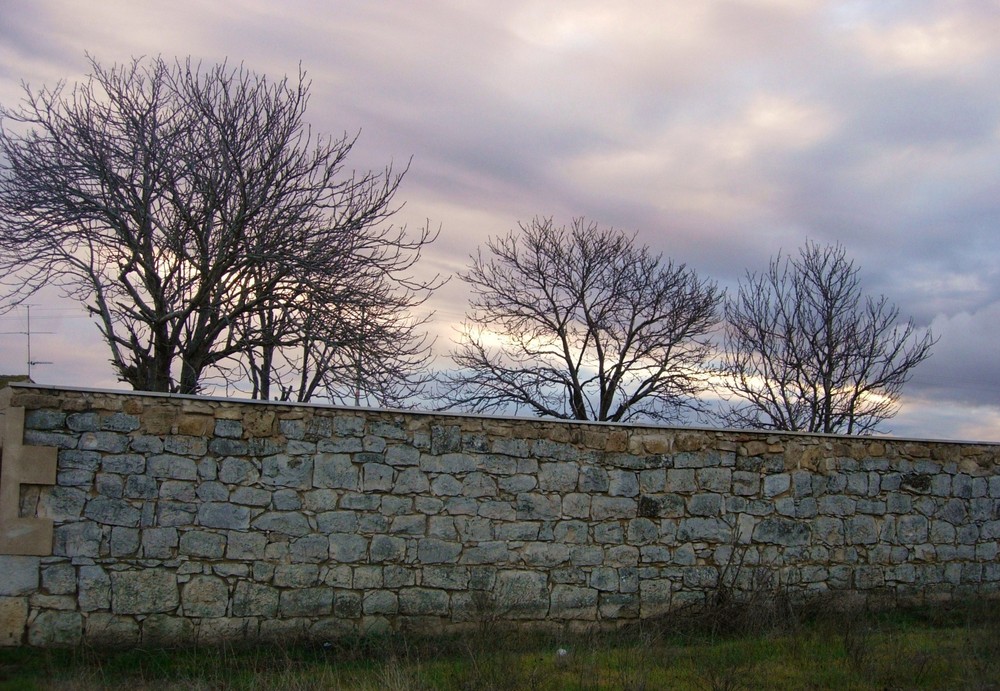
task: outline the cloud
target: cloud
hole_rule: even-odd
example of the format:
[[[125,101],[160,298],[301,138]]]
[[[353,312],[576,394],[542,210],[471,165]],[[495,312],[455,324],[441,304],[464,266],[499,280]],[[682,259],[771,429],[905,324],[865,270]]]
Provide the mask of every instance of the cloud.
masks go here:
[[[520,0],[498,4],[346,0],[333,5],[314,0],[285,4],[254,0],[219,6],[182,0],[168,6],[119,0],[96,4],[41,0],[7,13],[0,31],[0,103],[12,103],[22,77],[37,86],[86,72],[85,50],[110,63],[141,54],[191,55],[210,61],[227,58],[274,77],[305,68],[313,81],[309,120],[320,133],[362,132],[350,164],[364,170],[413,161],[399,196],[407,203],[397,220],[410,225],[441,224],[442,233],[420,270],[453,272],[489,236],[503,233],[535,215],[553,215],[561,223],[579,215],[638,234],[640,240],[732,288],[746,269],[761,270],[778,250],[793,251],[807,240],[843,243],[861,268],[866,286],[942,336],[933,358],[921,366],[911,383],[914,399],[930,395],[995,430],[999,372],[993,364],[1000,297],[1000,196],[1000,94],[994,86],[1000,67],[1000,15],[988,2],[931,0],[914,3],[829,2],[809,0],[652,1],[615,5],[593,0],[541,3]],[[465,295],[455,280],[437,297],[444,334],[463,311]],[[907,403],[894,429],[920,429],[930,409]],[[956,425],[963,413],[940,417]]]

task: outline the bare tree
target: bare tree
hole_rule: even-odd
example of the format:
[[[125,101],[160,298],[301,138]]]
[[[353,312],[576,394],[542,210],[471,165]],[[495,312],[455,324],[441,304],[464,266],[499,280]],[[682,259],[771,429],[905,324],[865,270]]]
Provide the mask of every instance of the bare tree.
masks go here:
[[[857,269],[840,245],[822,247],[808,241],[797,258],[774,257],[766,274],[747,273],[736,297],[726,303],[727,336],[724,367],[729,390],[739,402],[726,412],[726,420],[735,426],[826,433],[867,434],[898,411],[899,392],[915,367],[929,356],[935,340],[929,332],[920,332],[911,320],[901,323],[898,309],[883,296],[876,298],[863,296]]]
[[[695,397],[702,388],[711,345],[707,336],[714,323],[722,296],[714,284],[699,279],[694,271],[635,246],[633,237],[576,218],[569,228],[554,226],[551,219],[537,218],[514,233],[488,240],[489,257],[473,256],[471,268],[460,277],[472,288],[471,308],[458,345],[452,356],[461,369],[451,376],[450,404],[480,411],[527,410],[539,415],[583,420],[622,421],[639,416],[669,420],[686,407],[698,407]]]
[[[344,169],[355,138],[315,136],[304,120],[310,86],[301,72],[296,80],[270,81],[243,68],[224,64],[205,69],[191,61],[171,63],[159,58],[105,68],[91,57],[92,76],[80,84],[33,91],[25,85],[25,97],[19,109],[0,108],[0,116],[9,121],[0,131],[0,266],[8,305],[16,304],[48,284],[87,304],[111,350],[111,363],[118,377],[138,390],[197,392],[206,371],[264,348],[298,344],[303,337],[284,316],[301,313],[302,296],[308,294],[316,307],[337,299],[339,309],[371,301],[370,286],[401,285],[404,297],[393,304],[402,311],[433,285],[400,278],[435,235],[426,229],[413,236],[386,223],[397,209],[392,202],[405,170],[354,174]]]
[[[297,302],[282,308],[247,316],[241,329],[259,329],[271,337],[258,339],[259,344],[228,364],[240,374],[224,371],[223,378],[229,382],[249,382],[251,397],[302,402],[318,400],[351,405],[373,405],[385,407],[406,407],[421,394],[433,378],[429,370],[432,342],[423,328],[431,317],[413,315],[424,298],[411,291],[381,279],[362,285],[354,283],[341,290],[331,287],[316,295],[305,292]]]

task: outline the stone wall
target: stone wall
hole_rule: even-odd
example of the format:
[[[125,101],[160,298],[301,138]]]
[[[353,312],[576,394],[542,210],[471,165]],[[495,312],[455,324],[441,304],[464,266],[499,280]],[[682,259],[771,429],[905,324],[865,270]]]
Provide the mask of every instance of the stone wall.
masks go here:
[[[9,543],[0,564],[0,642],[7,645],[154,644],[307,637],[323,640],[347,632],[407,627],[436,631],[490,616],[579,627],[653,616],[724,587],[753,588],[764,582],[800,594],[835,592],[914,598],[997,592],[999,584],[1000,446],[992,445],[593,424],[362,410],[145,394],[98,392],[20,385],[4,391],[5,431],[1,494],[18,496],[17,508],[0,507],[0,536],[42,531],[35,542]],[[29,469],[56,453],[55,484]]]

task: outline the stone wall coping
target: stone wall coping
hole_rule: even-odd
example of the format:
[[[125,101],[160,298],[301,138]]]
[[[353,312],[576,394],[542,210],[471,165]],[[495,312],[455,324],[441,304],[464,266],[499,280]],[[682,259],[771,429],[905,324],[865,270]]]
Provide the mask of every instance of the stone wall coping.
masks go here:
[[[307,409],[365,413],[400,414],[427,417],[442,417],[458,419],[483,419],[515,422],[550,423],[598,427],[613,427],[633,429],[709,432],[770,437],[776,436],[836,440],[905,442],[1000,447],[1000,441],[941,439],[884,435],[860,436],[758,429],[745,429],[703,426],[658,425],[654,423],[588,421],[511,415],[488,415],[462,412],[409,409],[359,407],[322,403],[308,403],[215,396],[210,396],[115,389],[104,389],[43,384],[28,382],[9,382],[8,388],[52,392],[64,392],[137,398],[155,398],[182,401],[196,401],[225,404],[278,407],[292,409]]]

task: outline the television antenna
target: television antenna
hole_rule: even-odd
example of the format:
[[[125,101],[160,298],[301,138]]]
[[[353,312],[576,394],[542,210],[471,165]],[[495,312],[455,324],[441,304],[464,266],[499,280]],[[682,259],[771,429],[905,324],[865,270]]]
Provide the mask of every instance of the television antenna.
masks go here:
[[[27,377],[31,379],[32,366],[37,365],[45,365],[54,364],[50,361],[33,360],[31,353],[31,337],[32,333],[39,334],[52,334],[55,332],[47,331],[36,331],[32,332],[30,315],[31,305],[25,305],[26,313],[26,330],[22,331],[0,332],[0,335],[25,335],[27,342]]]

